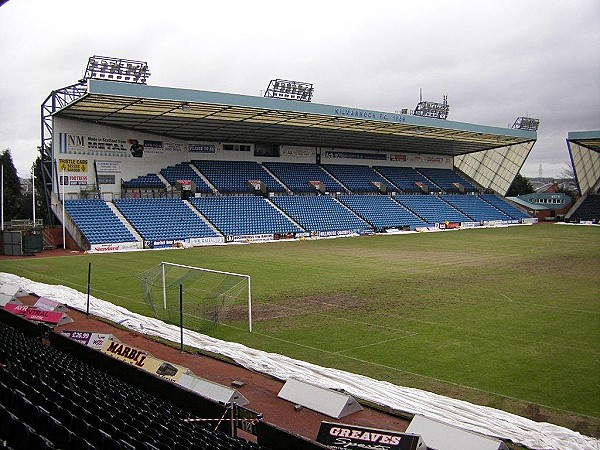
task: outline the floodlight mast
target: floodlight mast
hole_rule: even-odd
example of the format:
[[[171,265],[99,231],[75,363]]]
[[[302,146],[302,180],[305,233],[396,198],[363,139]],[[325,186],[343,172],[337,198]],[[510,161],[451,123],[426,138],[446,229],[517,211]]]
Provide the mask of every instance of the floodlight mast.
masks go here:
[[[290,100],[295,100],[309,102],[312,100],[312,96],[314,92],[314,88],[312,83],[299,82],[290,80],[274,79],[270,81],[263,97],[270,98],[280,98]]]
[[[39,147],[41,162],[40,171],[47,208],[46,220],[50,226],[55,224],[55,216],[51,207],[52,202],[53,180],[58,180],[58,172],[53,163],[52,146],[54,141],[53,118],[54,113],[87,93],[87,80],[92,79],[103,79],[120,82],[126,82],[145,85],[150,73],[146,62],[111,57],[93,56],[89,58],[84,77],[74,84],[52,91],[41,105],[41,146]]]
[[[147,80],[151,74],[150,73],[147,62],[112,57],[98,56],[95,55],[89,58],[84,77],[82,81],[86,81],[90,79],[101,79],[139,84],[146,84]]]
[[[428,101],[423,101],[421,97],[420,100],[415,109],[412,115],[442,119],[444,120],[447,119],[449,112],[449,106],[447,100],[447,95],[443,95],[443,103],[432,102]]]
[[[528,117],[518,117],[512,126],[512,129],[518,129],[530,131],[537,131],[539,124],[539,119]]]

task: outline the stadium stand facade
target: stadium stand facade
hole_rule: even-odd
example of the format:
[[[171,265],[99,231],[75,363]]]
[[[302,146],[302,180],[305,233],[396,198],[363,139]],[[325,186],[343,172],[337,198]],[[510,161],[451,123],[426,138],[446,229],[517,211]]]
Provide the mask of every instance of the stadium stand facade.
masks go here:
[[[63,94],[64,107],[47,118],[42,136],[45,183],[51,219],[61,221],[63,199],[68,206],[66,227],[81,249],[96,251],[202,245],[228,242],[304,238],[383,232],[390,229],[411,230],[433,229],[447,222],[475,226],[500,222],[513,224],[529,220],[526,214],[502,198],[535,142],[535,131],[497,128],[415,116],[278,99],[165,88],[91,78],[75,89],[56,90],[49,99]],[[107,205],[80,203],[94,208],[97,220],[89,219],[93,212],[82,214],[73,206],[89,197]],[[108,232],[102,232],[104,222],[116,225]]]
[[[581,196],[566,215],[565,218],[570,221],[579,222],[583,222],[600,223],[600,131],[586,131],[584,132],[572,132],[568,133],[567,142],[568,149],[573,169],[579,192]]]

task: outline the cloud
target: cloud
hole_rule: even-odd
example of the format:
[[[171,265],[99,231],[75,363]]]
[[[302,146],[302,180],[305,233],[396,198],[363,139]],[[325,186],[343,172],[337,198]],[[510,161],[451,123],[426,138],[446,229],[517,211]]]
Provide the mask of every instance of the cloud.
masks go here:
[[[539,163],[548,168],[548,175],[558,175],[568,158],[565,140],[568,131],[600,129],[600,4],[595,0],[576,0],[566,3],[554,0],[480,2],[473,0],[346,1],[334,2],[307,0],[300,3],[267,1],[253,2],[237,1],[207,2],[119,1],[27,0],[6,2],[0,10],[0,55],[2,66],[0,81],[0,147],[11,148],[19,174],[26,173],[36,156],[40,138],[40,105],[50,91],[73,83],[81,77],[89,56],[104,55],[148,61],[152,74],[148,84],[254,95],[260,95],[272,78],[286,78],[315,83],[314,102],[389,111],[415,107],[421,88],[425,99],[439,101],[448,94],[451,120],[503,127],[510,126],[519,115],[540,118],[539,138],[523,170],[528,175],[537,175]]]

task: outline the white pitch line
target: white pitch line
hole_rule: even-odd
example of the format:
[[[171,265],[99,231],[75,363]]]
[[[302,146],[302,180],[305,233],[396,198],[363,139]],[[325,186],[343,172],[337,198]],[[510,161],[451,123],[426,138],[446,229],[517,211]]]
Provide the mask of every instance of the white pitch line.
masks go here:
[[[409,374],[421,378],[432,380],[451,385],[489,394],[508,399],[520,401],[531,402],[530,400],[511,396],[492,391],[458,383],[447,380],[426,375],[406,370],[380,363],[337,353],[327,350],[291,341],[268,334],[257,332],[252,333],[271,339],[287,343],[298,347],[310,349],[321,353],[333,355],[370,366],[378,367],[395,372]],[[534,403],[545,408],[591,418],[598,419],[597,417],[574,412],[536,402]]]
[[[441,323],[419,319],[412,317],[402,317],[403,320],[412,321],[422,323],[452,330],[457,330],[485,341],[493,341],[497,342],[499,338],[496,336],[490,336],[475,332],[468,328],[445,324],[446,323]],[[567,345],[565,345],[543,341],[537,344],[568,349],[578,351],[584,353],[598,354],[599,352],[594,349],[584,349]],[[513,336],[503,335],[502,339],[520,343],[530,343],[529,340],[512,337]],[[399,316],[390,315],[390,317],[397,317]]]
[[[405,337],[410,337],[419,333],[410,332],[406,330],[375,324],[368,322],[361,321],[325,314],[319,311],[304,311],[300,309],[283,305],[280,307],[305,313],[301,315],[307,315],[319,313],[322,316],[357,324],[381,328],[385,330],[403,332],[408,334]],[[470,329],[446,324],[408,317],[402,317],[403,320],[408,320],[449,329],[462,331],[485,341],[497,340],[497,337],[492,338],[478,333],[473,333]],[[589,349],[584,349],[563,344],[547,343],[550,345],[571,350],[578,351],[584,353],[598,354],[597,350]],[[529,341],[509,336],[504,336],[504,339],[515,342],[529,342]],[[332,353],[340,354],[345,351],[350,351],[351,349]],[[324,304],[335,306],[337,305],[325,302]],[[387,340],[392,341],[402,338],[394,338]],[[367,346],[376,345],[379,343],[364,345]],[[395,315],[389,315],[392,317],[399,317]],[[523,302],[515,302],[511,301],[518,304]],[[387,342],[387,341],[382,341],[378,343]]]
[[[402,339],[418,335],[418,333],[411,333],[404,336],[400,336],[398,337],[372,343],[354,347],[349,349],[341,350],[333,353],[340,354],[346,352],[348,352],[359,349],[382,344]]]
[[[494,293],[503,297],[508,301],[516,305],[522,305],[540,308],[554,309],[569,312],[596,315],[600,315],[600,311],[586,310],[550,305],[546,305],[518,300],[514,300],[501,292],[490,289],[480,287],[479,289],[486,290]],[[432,288],[422,288],[411,286],[405,286],[404,289],[407,290],[422,291],[444,293],[455,295],[456,297],[469,298],[480,300],[480,296],[474,294],[470,294],[458,291]],[[496,299],[500,301],[505,299]]]

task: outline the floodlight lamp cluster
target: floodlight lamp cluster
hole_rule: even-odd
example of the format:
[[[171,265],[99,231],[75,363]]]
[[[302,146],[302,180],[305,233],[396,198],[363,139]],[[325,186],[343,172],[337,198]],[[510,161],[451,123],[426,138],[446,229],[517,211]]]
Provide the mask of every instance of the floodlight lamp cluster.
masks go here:
[[[138,84],[146,84],[148,78],[150,73],[147,62],[100,56],[93,56],[89,58],[85,73],[83,80],[96,79],[101,79],[115,81],[126,82]]]
[[[529,131],[537,131],[539,124],[539,119],[532,118],[528,117],[518,117],[512,126],[513,129],[519,129]]]
[[[443,98],[443,103],[434,102],[428,101],[420,101],[417,105],[412,115],[434,118],[446,120],[449,113],[449,106],[447,101],[447,97],[445,94]]]
[[[264,94],[264,97],[271,98],[279,98],[291,100],[295,100],[307,102],[311,102],[314,89],[313,84],[311,83],[300,82],[280,79],[272,79],[270,82]]]

